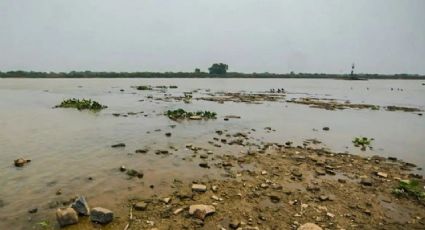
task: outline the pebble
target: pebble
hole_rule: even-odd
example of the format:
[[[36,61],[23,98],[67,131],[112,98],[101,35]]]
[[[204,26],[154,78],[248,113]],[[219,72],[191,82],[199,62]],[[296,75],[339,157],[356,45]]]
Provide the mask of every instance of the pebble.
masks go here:
[[[117,143],[119,144],[115,144],[111,146],[112,148],[125,147],[126,146],[125,143]]]
[[[79,215],[83,215],[88,216],[90,215],[90,209],[86,200],[84,196],[80,196],[71,204],[71,208],[73,208]]]
[[[212,214],[216,211],[214,206],[210,205],[196,204],[198,205],[191,205],[189,208],[189,214],[194,216],[199,219],[204,220],[206,216]]]
[[[135,204],[134,205],[135,210],[139,211],[143,211],[146,210],[147,207],[147,203],[143,202],[139,202]]]
[[[296,230],[322,230],[322,228],[317,225],[313,223],[307,223],[305,224],[304,224],[297,228],[299,229]]]
[[[376,175],[383,178],[387,178],[388,176],[388,174],[383,172],[377,172]]]
[[[38,209],[39,208],[33,208],[29,210],[28,209],[28,213],[35,214],[33,213],[37,213]]]
[[[369,178],[362,178],[360,182],[362,185],[368,186],[372,186],[373,183],[371,179]]]
[[[102,224],[106,224],[112,221],[113,219],[113,212],[110,210],[104,208],[98,207],[91,209],[91,213],[90,217],[91,221],[96,222]]]
[[[61,227],[78,223],[78,216],[76,211],[72,208],[61,208],[56,210],[56,218],[58,222]]]
[[[207,187],[206,185],[198,184],[193,184],[192,187],[192,191],[199,192],[205,192],[207,191]]]

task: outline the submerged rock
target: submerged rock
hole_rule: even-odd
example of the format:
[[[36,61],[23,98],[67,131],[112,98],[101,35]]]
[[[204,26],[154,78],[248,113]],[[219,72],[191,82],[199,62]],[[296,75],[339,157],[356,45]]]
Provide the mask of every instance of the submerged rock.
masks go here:
[[[61,208],[56,210],[56,218],[58,222],[61,227],[78,223],[78,216],[76,211],[72,208]]]
[[[81,215],[88,216],[90,215],[90,209],[88,204],[84,196],[80,196],[71,204],[71,208],[73,208],[77,213]]]
[[[98,207],[94,208],[91,211],[90,217],[91,221],[96,222],[101,224],[105,224],[110,223],[113,219],[113,212],[110,210],[104,208]]]
[[[125,147],[126,146],[125,143],[117,143],[119,144],[115,144],[111,146],[112,148]]]
[[[21,158],[18,159],[14,160],[14,165],[17,167],[22,167],[26,164],[32,161],[27,159]]]

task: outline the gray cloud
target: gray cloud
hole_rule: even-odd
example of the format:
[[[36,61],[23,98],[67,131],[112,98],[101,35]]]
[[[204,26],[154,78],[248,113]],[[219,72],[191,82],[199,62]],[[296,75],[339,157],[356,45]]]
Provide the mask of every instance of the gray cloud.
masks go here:
[[[295,0],[289,1],[277,0],[82,0],[0,0],[0,71],[19,69],[43,71],[95,70],[116,71],[191,71],[196,67],[206,70],[212,62],[228,62],[231,71],[250,72],[321,72],[342,73],[348,71],[352,62],[356,63],[360,72],[381,73],[425,73],[425,0]]]

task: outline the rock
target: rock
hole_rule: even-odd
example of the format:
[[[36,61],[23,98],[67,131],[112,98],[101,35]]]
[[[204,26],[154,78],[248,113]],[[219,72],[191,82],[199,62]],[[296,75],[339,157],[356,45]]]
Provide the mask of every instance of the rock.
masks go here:
[[[144,154],[148,152],[148,149],[138,149],[134,151],[136,152],[134,153],[140,153]]]
[[[90,217],[91,221],[96,222],[102,224],[106,224],[112,221],[113,219],[113,212],[107,209],[99,207],[95,207],[97,208],[93,208],[91,211]]]
[[[39,208],[33,208],[29,210],[28,209],[28,213],[32,214],[37,213],[38,209]]]
[[[209,168],[209,166],[207,162],[202,162],[198,164],[200,165],[199,166],[203,168]]]
[[[261,170],[261,175],[267,175],[267,171],[263,170],[262,172]]]
[[[215,213],[215,207],[211,205],[207,205],[199,204],[197,205],[191,205],[189,208],[189,214],[194,216],[199,219],[204,220],[206,216],[211,214]]]
[[[308,191],[315,192],[316,191],[320,191],[320,187],[316,185],[310,184],[309,184],[306,189]]]
[[[122,172],[126,171],[126,168],[123,164],[120,168],[121,173]]]
[[[217,192],[218,190],[218,186],[214,185],[212,187],[212,191]]]
[[[201,154],[200,157],[201,159],[205,159],[209,157],[208,156],[207,154]]]
[[[229,227],[233,229],[237,229],[241,224],[239,220],[232,220],[229,225]]]
[[[323,127],[324,132],[325,131],[329,131],[331,129],[328,127]]]
[[[169,132],[168,132],[164,134],[166,135],[164,136],[171,137],[172,134]]]
[[[61,208],[56,210],[56,218],[58,222],[61,227],[78,223],[78,216],[76,211],[72,208]]]
[[[26,164],[32,161],[27,159],[21,158],[18,159],[14,160],[14,165],[17,167],[22,167]]]
[[[79,215],[83,215],[88,216],[90,215],[90,209],[86,200],[84,196],[80,196],[71,204],[71,208],[73,208]]]
[[[316,168],[315,170],[316,174],[322,176],[322,175],[326,175],[326,171],[321,168]]]
[[[162,201],[166,204],[170,203],[171,199],[172,198],[166,197],[168,198],[163,198]]]
[[[115,144],[111,146],[112,148],[125,147],[126,146],[125,143],[117,143],[119,144]]]
[[[301,171],[295,170],[291,172],[292,175],[298,178],[301,178],[302,177],[302,173],[300,172]]]
[[[322,230],[322,228],[317,225],[313,223],[307,223],[302,225],[296,230]]]
[[[320,195],[322,196],[319,196],[319,200],[321,201],[325,201],[329,200],[329,197],[324,195]]]
[[[193,184],[192,187],[192,191],[199,192],[205,192],[207,191],[207,187],[206,185],[198,184]]]
[[[271,201],[271,202],[276,203],[280,202],[280,197],[278,195],[272,194],[270,195],[269,196],[269,197]]]
[[[185,209],[183,208],[179,208],[177,209],[172,213],[175,215],[176,215],[180,213]]]
[[[362,178],[360,182],[362,185],[368,186],[372,186],[373,182],[370,178]]]
[[[388,176],[388,174],[383,172],[377,172],[376,175],[383,178],[387,178]]]
[[[346,180],[341,178],[339,178],[338,181],[340,183],[346,183]]]
[[[135,210],[142,211],[146,210],[147,206],[147,203],[143,202],[139,202],[135,204],[134,205]]]
[[[131,176],[129,177],[133,177],[137,176],[139,178],[143,178],[144,175],[143,172],[139,172],[139,171],[133,169],[129,169],[127,172],[127,175]]]

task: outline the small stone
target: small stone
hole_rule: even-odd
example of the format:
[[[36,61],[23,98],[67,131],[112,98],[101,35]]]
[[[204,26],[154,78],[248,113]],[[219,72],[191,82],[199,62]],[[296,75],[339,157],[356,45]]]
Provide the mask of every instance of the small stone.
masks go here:
[[[172,213],[175,215],[176,215],[180,213],[185,209],[183,208],[179,208],[177,209]]]
[[[315,192],[316,191],[320,191],[320,187],[316,185],[309,184],[306,189],[308,191]]]
[[[169,132],[168,132],[164,134],[166,135],[164,136],[171,137],[172,134]]]
[[[262,188],[264,188],[264,189],[269,187],[267,184],[263,183],[259,186]]]
[[[263,170],[262,172],[261,170],[261,175],[267,175],[267,171]]]
[[[269,195],[269,197],[271,201],[271,202],[276,203],[280,202],[280,197],[277,195],[271,194],[273,195]]]
[[[215,213],[215,207],[211,205],[207,205],[199,204],[197,205],[191,205],[189,208],[189,214],[194,216],[199,219],[204,220],[206,216],[211,214]]]
[[[133,177],[137,176],[139,178],[143,178],[144,175],[143,172],[139,172],[139,171],[133,169],[129,169],[128,171],[127,169],[127,174],[128,176]]]
[[[208,156],[207,154],[201,154],[200,157],[201,159],[205,159],[209,157]]]
[[[139,211],[143,211],[146,210],[147,207],[147,203],[143,202],[139,202],[135,204],[134,205],[135,210]]]
[[[372,186],[373,183],[371,179],[369,178],[362,178],[360,182],[362,185],[368,186]]]
[[[207,162],[202,162],[198,164],[200,165],[199,166],[203,168],[209,168],[209,166]]]
[[[335,216],[335,215],[329,212],[328,211],[326,215],[331,218],[334,218]]]
[[[61,208],[56,210],[56,218],[58,222],[61,227],[78,223],[78,216],[76,211],[72,208]]]
[[[296,230],[322,230],[322,228],[317,225],[313,223],[307,223],[302,225]]]
[[[218,190],[218,186],[214,185],[212,187],[212,191],[217,192]]]
[[[122,172],[126,171],[126,168],[123,164],[120,168],[121,173]]]
[[[134,153],[139,153],[144,154],[148,152],[148,149],[138,149],[134,151],[136,152]]]
[[[376,175],[383,178],[387,178],[388,176],[388,174],[383,172],[377,172]]]
[[[322,176],[322,175],[326,175],[326,171],[320,168],[316,168],[315,170],[316,174]]]
[[[319,196],[319,200],[324,201],[330,200],[329,199],[329,197],[324,195],[320,195],[322,196]]]
[[[30,162],[31,162],[31,160],[23,159],[24,158],[20,158],[15,160],[14,161],[14,165],[17,167],[22,167],[26,164]]]
[[[102,224],[106,224],[112,221],[113,219],[113,212],[107,209],[99,207],[98,207],[91,209],[91,213],[90,217],[91,221],[96,222]]]
[[[78,214],[88,216],[90,215],[90,210],[87,202],[84,196],[80,196],[71,204],[71,208],[73,208]]]
[[[233,229],[237,229],[241,224],[239,220],[232,220],[229,225],[229,227]]]
[[[339,178],[338,181],[340,183],[346,183],[346,180],[341,178]]]
[[[323,127],[322,129],[325,131],[329,131],[331,129],[328,127]]]
[[[115,144],[111,146],[112,148],[125,147],[126,146],[125,143],[117,143],[119,144]]]
[[[192,187],[192,191],[199,192],[205,192],[207,191],[207,187],[206,185],[198,184],[193,184]]]
[[[35,214],[33,213],[37,213],[38,209],[39,208],[33,208],[29,210],[28,209],[28,213]]]
[[[168,198],[163,198],[162,201],[166,204],[170,203],[171,199],[172,198],[166,197]]]

